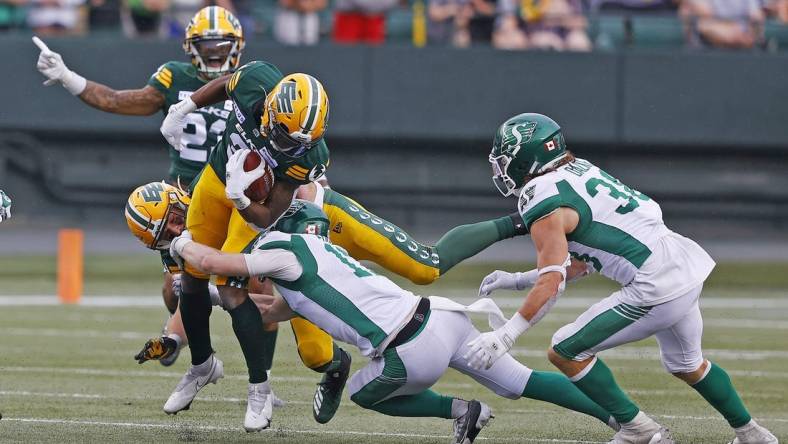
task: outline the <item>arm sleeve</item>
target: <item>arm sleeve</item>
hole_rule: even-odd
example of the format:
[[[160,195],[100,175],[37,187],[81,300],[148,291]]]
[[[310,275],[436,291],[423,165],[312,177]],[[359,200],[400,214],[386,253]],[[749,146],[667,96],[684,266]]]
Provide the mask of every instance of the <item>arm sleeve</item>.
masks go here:
[[[173,67],[170,62],[168,62],[160,66],[154,74],[150,78],[147,83],[147,85],[152,86],[160,92],[166,94],[169,89],[172,85],[173,79]]]
[[[303,269],[293,252],[282,249],[272,249],[268,250],[257,250],[251,254],[243,254],[250,277],[261,276],[288,281],[295,281],[301,276]]]
[[[329,151],[325,140],[320,140],[317,145],[310,150],[307,154],[303,156],[294,163],[287,165],[286,168],[278,167],[274,170],[277,180],[284,180],[285,182],[297,185],[303,185],[317,180],[325,174],[330,162]]]
[[[436,243],[435,248],[440,259],[439,269],[441,276],[458,263],[477,254],[497,242],[515,236],[515,228],[513,220],[509,215],[497,219],[459,226],[449,231]]]

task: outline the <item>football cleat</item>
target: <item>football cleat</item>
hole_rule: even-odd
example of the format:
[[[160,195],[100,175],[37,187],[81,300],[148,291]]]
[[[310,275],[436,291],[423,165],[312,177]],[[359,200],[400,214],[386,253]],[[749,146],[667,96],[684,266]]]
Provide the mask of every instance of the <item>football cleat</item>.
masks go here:
[[[332,419],[339,407],[343,390],[350,373],[351,359],[350,354],[339,348],[341,355],[340,367],[338,370],[324,373],[321,382],[317,384],[317,388],[314,396],[313,409],[314,420],[323,425]]]
[[[768,430],[764,427],[757,424],[753,419],[749,423],[742,427],[736,429],[736,437],[728,444],[778,444],[778,439]]]
[[[273,405],[272,406],[273,396],[269,382],[266,381],[262,383],[249,384],[247,408],[244,421],[244,429],[248,432],[255,432],[263,430],[269,427],[271,422]]]
[[[637,433],[623,428],[615,434],[612,440],[607,444],[675,444],[670,432],[667,428],[660,426],[659,425],[658,430],[650,432],[643,432]]]
[[[165,336],[149,339],[145,344],[140,352],[133,357],[140,364],[141,364],[149,360],[161,360],[163,365],[167,366],[173,364],[179,352],[178,343],[173,339]],[[164,360],[169,359],[169,364],[164,364]]]
[[[219,379],[223,377],[223,362],[211,354],[207,361],[197,366],[191,365],[187,372],[182,378],[164,405],[163,410],[168,414],[175,414],[182,410],[188,410],[197,393],[209,383],[216,383]]]
[[[454,437],[451,442],[454,444],[468,444],[473,443],[475,439],[483,427],[485,427],[494,416],[488,405],[476,400],[472,400],[468,402],[468,408],[465,414],[454,420]]]
[[[180,353],[180,347],[177,347],[173,353],[168,356],[159,359],[159,363],[163,366],[168,367],[174,364],[178,358]]]

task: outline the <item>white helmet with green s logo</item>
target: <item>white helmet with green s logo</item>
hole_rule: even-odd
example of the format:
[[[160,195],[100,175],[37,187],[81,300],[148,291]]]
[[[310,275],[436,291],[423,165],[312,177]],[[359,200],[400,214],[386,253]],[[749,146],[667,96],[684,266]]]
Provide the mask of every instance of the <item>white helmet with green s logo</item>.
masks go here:
[[[498,190],[505,196],[514,195],[532,176],[543,172],[556,165],[566,157],[567,153],[564,139],[561,128],[557,123],[545,115],[534,113],[523,113],[510,118],[503,123],[496,132],[489,158],[493,171],[493,181]]]

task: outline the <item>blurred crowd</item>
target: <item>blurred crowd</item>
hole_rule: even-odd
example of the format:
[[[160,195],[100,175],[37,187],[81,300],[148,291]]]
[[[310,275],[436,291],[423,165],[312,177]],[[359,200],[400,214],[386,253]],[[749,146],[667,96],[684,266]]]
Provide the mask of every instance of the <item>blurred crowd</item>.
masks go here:
[[[40,35],[67,35],[101,32],[122,32],[126,37],[182,38],[184,28],[193,14],[205,5],[215,4],[233,11],[247,34],[263,34],[285,45],[311,45],[326,41],[344,44],[382,44],[398,33],[417,46],[432,45],[462,47],[485,45],[511,50],[530,49],[564,51],[588,51],[596,47],[609,46],[610,34],[625,41],[632,40],[633,20],[651,17],[678,28],[684,45],[692,47],[715,47],[733,49],[765,48],[770,44],[764,25],[788,25],[788,0],[211,0],[0,0],[0,30],[29,29]],[[604,23],[611,23],[606,35]]]

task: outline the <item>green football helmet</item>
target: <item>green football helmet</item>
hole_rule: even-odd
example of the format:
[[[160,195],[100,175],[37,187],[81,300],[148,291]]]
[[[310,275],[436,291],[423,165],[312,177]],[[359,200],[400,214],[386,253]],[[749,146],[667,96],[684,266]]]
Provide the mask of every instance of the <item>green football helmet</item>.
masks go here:
[[[505,196],[514,195],[530,180],[530,176],[540,173],[554,166],[566,157],[567,153],[564,139],[561,128],[558,124],[547,116],[535,113],[523,113],[510,118],[501,125],[496,133],[489,158],[493,171],[493,181],[497,189]]]
[[[279,231],[292,234],[310,234],[327,237],[329,231],[330,223],[328,218],[321,208],[313,203],[304,200],[294,199],[290,206],[273,227],[273,231]]]

